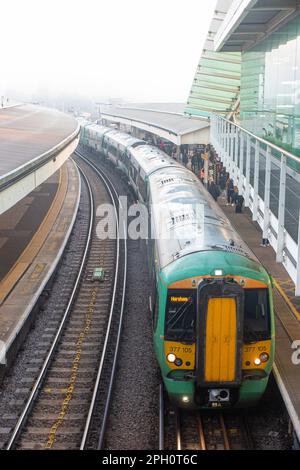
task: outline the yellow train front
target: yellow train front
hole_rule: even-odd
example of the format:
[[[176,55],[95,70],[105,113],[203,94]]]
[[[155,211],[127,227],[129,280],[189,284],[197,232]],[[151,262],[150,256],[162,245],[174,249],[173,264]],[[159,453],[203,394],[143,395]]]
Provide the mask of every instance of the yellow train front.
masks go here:
[[[160,366],[165,387],[170,399],[178,406],[188,408],[208,408],[241,407],[255,405],[264,393],[272,367],[274,355],[274,329],[271,281],[261,267],[256,276],[259,280],[240,275],[244,271],[242,263],[248,264],[247,275],[249,277],[249,264],[255,263],[239,255],[216,252],[193,253],[192,259],[186,258],[180,261],[181,266],[170,266],[160,275],[158,309],[154,335],[156,353]],[[213,270],[210,275],[199,275],[200,266],[207,266],[210,257],[213,266],[219,266],[214,277]],[[191,270],[191,277],[173,281],[173,275],[182,269],[184,271]],[[229,257],[231,265],[229,269],[228,261]],[[238,268],[239,275],[235,274]]]

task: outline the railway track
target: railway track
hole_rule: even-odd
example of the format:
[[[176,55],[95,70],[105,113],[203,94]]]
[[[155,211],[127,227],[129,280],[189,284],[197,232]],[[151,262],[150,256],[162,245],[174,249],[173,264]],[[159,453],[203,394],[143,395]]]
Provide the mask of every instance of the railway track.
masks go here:
[[[122,326],[126,281],[127,257],[127,248],[126,241],[120,237],[120,229],[117,216],[118,212],[118,196],[108,177],[90,163],[82,159],[78,163],[89,197],[88,233],[79,269],[72,289],[68,296],[63,315],[53,339],[49,345],[47,355],[38,373],[26,379],[34,384],[7,444],[7,449],[70,449],[101,448],[104,440],[106,421],[108,416]],[[117,240],[101,240],[96,236],[95,225],[95,207],[108,202],[113,204],[117,227]],[[103,267],[105,275],[103,282],[93,281],[93,274],[96,267]],[[61,301],[65,301],[63,291]]]
[[[160,397],[160,415],[159,450],[167,450],[238,450],[253,449],[253,441],[247,421],[247,417],[243,412],[239,413],[215,411],[187,411],[173,408],[167,403],[165,403],[163,391],[161,386]]]

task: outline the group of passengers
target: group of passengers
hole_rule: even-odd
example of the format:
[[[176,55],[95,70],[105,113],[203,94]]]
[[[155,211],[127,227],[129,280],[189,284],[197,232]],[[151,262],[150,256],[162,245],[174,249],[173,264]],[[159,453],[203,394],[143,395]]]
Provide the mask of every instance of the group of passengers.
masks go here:
[[[244,197],[240,194],[239,196],[238,187],[234,185],[234,183],[232,177],[231,179],[229,174],[227,174],[226,187],[227,202],[226,204],[227,206],[231,204],[234,208],[235,205],[235,212],[237,213],[241,213],[244,201]]]
[[[235,213],[241,213],[243,208],[244,200],[243,196],[239,194],[237,185],[235,187],[233,180],[226,171],[222,164],[218,159],[217,154],[211,146],[207,146],[206,151],[209,157],[210,166],[215,166],[214,176],[208,177],[208,190],[216,202],[223,191],[226,191],[227,205],[232,205],[235,209]],[[198,147],[191,148],[189,145],[181,145],[178,150],[177,146],[162,139],[157,139],[156,145],[170,156],[192,170],[199,178],[204,183],[205,174],[204,169],[204,160],[202,157],[203,150]]]

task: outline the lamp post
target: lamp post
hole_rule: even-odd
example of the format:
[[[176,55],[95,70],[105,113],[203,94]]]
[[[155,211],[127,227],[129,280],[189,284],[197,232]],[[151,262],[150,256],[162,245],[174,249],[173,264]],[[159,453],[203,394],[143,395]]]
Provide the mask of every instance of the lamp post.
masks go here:
[[[108,103],[102,102],[96,102],[96,105],[98,109],[98,111],[99,121],[101,118],[101,105],[108,105]]]

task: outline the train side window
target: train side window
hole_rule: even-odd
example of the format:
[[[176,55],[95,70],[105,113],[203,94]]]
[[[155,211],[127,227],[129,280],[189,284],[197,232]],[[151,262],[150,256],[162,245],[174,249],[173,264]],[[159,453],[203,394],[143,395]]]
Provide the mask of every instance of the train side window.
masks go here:
[[[244,289],[245,297],[244,320],[244,338],[245,342],[259,341],[269,339],[270,337],[270,310],[268,293],[268,289]]]
[[[168,340],[188,342],[195,342],[196,310],[196,292],[189,290],[175,290],[173,291],[169,291],[168,294],[166,309],[165,335],[165,339]]]

